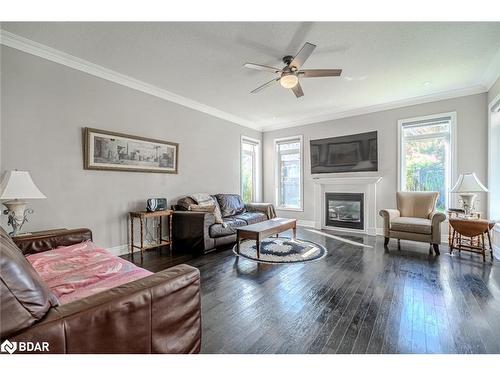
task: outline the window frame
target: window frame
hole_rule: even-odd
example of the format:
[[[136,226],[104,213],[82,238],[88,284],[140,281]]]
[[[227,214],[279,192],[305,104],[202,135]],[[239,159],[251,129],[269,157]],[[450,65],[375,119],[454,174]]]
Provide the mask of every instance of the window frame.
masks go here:
[[[240,196],[243,197],[243,183],[242,179],[243,175],[243,143],[250,144],[255,147],[254,158],[252,168],[253,175],[252,178],[252,183],[253,187],[252,192],[252,202],[258,202],[260,198],[259,189],[258,185],[260,180],[259,179],[260,167],[259,169],[260,157],[260,152],[261,140],[253,138],[247,136],[241,135],[240,140],[240,174],[239,178],[240,192]]]
[[[277,210],[289,211],[302,212],[304,211],[304,165],[304,154],[303,135],[296,135],[292,136],[274,139],[274,157],[275,197],[275,206]],[[299,164],[300,168],[299,194],[300,206],[298,207],[291,207],[283,206],[279,204],[281,191],[280,186],[281,186],[280,179],[280,168],[278,146],[281,143],[291,143],[294,141],[298,141],[300,145],[299,150],[299,154],[300,160]]]
[[[404,126],[410,123],[419,123],[423,124],[435,121],[444,118],[448,118],[450,122],[449,139],[449,154],[450,180],[447,187],[447,196],[445,200],[446,204],[445,211],[452,207],[456,206],[458,202],[457,198],[450,191],[456,181],[458,176],[457,169],[457,112],[444,112],[446,113],[441,113],[398,120],[398,124],[397,135],[398,139],[397,156],[397,191],[407,191],[402,189],[404,185],[402,180],[405,175],[403,172],[403,168],[405,164],[402,159],[403,155],[403,130]],[[424,135],[420,139],[433,138],[436,136],[428,136]],[[419,137],[415,137],[412,139],[416,139]]]

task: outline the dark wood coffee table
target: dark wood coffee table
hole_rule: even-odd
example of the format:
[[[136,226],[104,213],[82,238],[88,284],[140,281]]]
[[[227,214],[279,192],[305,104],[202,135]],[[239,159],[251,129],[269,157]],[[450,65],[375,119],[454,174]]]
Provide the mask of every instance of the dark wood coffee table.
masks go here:
[[[275,218],[266,221],[237,228],[237,248],[236,248],[238,255],[240,252],[240,243],[242,239],[250,239],[256,241],[257,258],[260,258],[260,241],[273,235],[277,236],[284,231],[291,229],[293,230],[293,239],[296,239],[296,219]]]

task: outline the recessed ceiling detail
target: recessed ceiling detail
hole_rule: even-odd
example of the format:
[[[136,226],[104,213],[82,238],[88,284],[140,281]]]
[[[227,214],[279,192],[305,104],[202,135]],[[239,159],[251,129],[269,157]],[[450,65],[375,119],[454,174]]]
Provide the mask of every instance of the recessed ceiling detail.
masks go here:
[[[98,22],[3,22],[1,43],[42,57],[244,126],[265,130],[293,126],[380,110],[487,91],[495,81],[500,71],[500,23],[491,22],[431,23],[336,22],[304,23],[282,22],[153,22]],[[274,85],[256,95],[250,94],[264,73],[241,68],[245,61],[255,61],[271,67],[280,66],[282,56],[295,55],[308,40],[319,46],[303,65],[304,70],[319,67],[342,67],[342,75],[334,79],[299,80],[306,95],[298,99],[279,85]],[[23,45],[10,43],[16,36],[25,41]]]

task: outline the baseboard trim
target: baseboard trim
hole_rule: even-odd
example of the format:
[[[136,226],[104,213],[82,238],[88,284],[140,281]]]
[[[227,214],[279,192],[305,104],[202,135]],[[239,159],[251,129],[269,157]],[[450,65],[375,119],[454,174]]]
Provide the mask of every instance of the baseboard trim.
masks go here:
[[[120,245],[105,249],[113,255],[115,256],[119,256],[124,255],[129,253],[129,245],[127,244],[123,244],[125,245]]]

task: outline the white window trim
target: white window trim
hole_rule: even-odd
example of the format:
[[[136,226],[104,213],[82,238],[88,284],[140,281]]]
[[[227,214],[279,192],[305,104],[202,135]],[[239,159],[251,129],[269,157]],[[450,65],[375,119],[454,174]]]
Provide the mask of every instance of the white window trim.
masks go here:
[[[488,183],[487,187],[491,188],[492,184],[492,180],[494,175],[493,170],[493,166],[496,161],[494,157],[498,157],[497,150],[493,148],[492,127],[493,129],[492,119],[492,115],[493,111],[497,109],[497,106],[500,106],[500,93],[488,104],[488,179]],[[490,195],[488,193],[487,198],[487,216],[491,219],[492,211],[491,207],[492,203],[490,199]],[[498,223],[495,227],[496,230],[500,232]],[[496,217],[492,219],[497,219]]]
[[[240,197],[243,193],[242,188],[242,172],[243,166],[242,147],[242,143],[246,142],[255,144],[256,148],[254,164],[253,183],[253,191],[252,193],[254,202],[261,202],[261,191],[260,187],[261,181],[261,140],[253,138],[247,136],[241,135],[240,140],[240,171],[239,175]]]
[[[458,177],[457,158],[457,112],[448,112],[444,113],[440,113],[398,120],[398,130],[397,135],[398,139],[397,166],[397,191],[402,191],[402,160],[403,150],[402,133],[403,125],[410,122],[423,122],[445,117],[450,117],[450,164],[451,176],[450,186],[448,186],[448,192],[452,188]],[[458,201],[454,194],[448,193],[448,203],[449,207],[456,207]]]
[[[304,187],[304,160],[303,156],[304,154],[303,135],[296,135],[292,136],[274,139],[274,165],[275,187],[275,204],[276,210],[287,211],[304,212],[304,199],[303,201],[304,193],[303,195]],[[300,146],[300,181],[299,185],[300,193],[300,207],[296,208],[286,207],[279,205],[279,189],[280,185],[279,176],[279,161],[277,149],[278,143],[290,140],[299,140]]]

